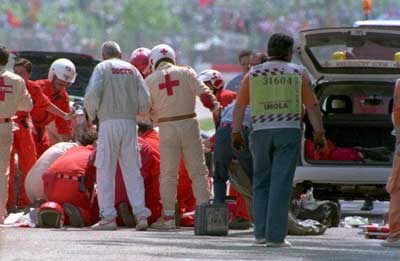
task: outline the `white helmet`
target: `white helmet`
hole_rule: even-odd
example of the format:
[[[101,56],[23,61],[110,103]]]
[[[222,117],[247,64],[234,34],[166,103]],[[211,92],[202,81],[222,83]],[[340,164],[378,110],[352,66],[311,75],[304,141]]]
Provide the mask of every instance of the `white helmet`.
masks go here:
[[[152,48],[149,59],[149,62],[153,71],[155,71],[155,66],[159,60],[166,58],[167,58],[171,59],[175,64],[176,60],[176,56],[174,51],[171,46],[164,44],[159,44]]]
[[[208,69],[203,71],[199,74],[198,79],[203,82],[207,82],[209,81],[211,83],[212,87],[218,90],[223,88],[225,84],[224,81],[222,74],[218,71],[216,70]]]
[[[60,58],[60,59],[55,60],[50,67],[48,75],[48,79],[51,81],[53,80],[53,76],[56,75],[58,79],[62,80],[69,83],[73,83],[75,81],[76,77],[76,69],[74,64],[69,60],[64,58]]]

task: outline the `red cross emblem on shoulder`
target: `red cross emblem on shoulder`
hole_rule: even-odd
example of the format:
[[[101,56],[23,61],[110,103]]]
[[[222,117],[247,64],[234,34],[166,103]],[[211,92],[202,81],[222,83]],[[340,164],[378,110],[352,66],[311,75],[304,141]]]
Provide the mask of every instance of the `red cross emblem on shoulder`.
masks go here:
[[[168,52],[168,50],[164,48],[161,50],[160,49],[160,53],[161,53],[165,56]]]

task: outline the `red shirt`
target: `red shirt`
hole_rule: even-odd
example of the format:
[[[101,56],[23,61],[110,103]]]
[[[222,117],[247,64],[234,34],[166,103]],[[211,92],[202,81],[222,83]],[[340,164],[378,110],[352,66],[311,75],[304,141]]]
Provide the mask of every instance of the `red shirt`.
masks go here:
[[[157,132],[153,129],[152,129],[141,135],[139,136],[141,137],[151,146],[153,150],[159,153],[159,136]]]
[[[215,95],[217,99],[220,104],[222,109],[226,107],[228,105],[234,100],[236,99],[237,93],[233,91],[222,89],[216,91]],[[213,113],[213,118],[215,124],[218,120],[219,116],[218,116]],[[214,138],[212,137],[210,141],[214,143]]]
[[[86,190],[92,190],[95,182],[95,174],[93,165],[89,164],[90,156],[94,152],[94,148],[91,144],[87,146],[81,146],[72,148],[67,151],[52,164],[43,175],[44,191],[47,197],[61,204],[67,202],[77,206],[81,206],[89,201],[88,195],[79,191],[80,181],[73,180],[68,178],[62,178],[58,177],[58,174],[64,174],[72,177],[86,176]]]
[[[49,99],[42,91],[41,87],[36,83],[30,80],[29,79],[26,83],[26,87],[32,99],[33,103],[33,107],[30,113],[32,117],[32,119],[35,115],[39,114],[43,114],[47,109],[50,104],[51,103]],[[15,114],[17,115],[17,120],[19,120],[25,118],[28,114],[28,112],[23,111],[19,111]]]
[[[66,113],[70,113],[69,98],[67,92],[63,89],[57,92],[49,80],[45,79],[46,80],[39,80],[35,83],[39,84],[43,92],[50,100],[53,104]],[[39,127],[45,127],[54,120],[56,127],[59,134],[68,135],[72,133],[72,123],[54,115],[46,111],[37,114],[33,119],[34,124]]]
[[[220,103],[222,107],[226,107],[228,105],[235,99],[236,99],[237,93],[229,90],[221,89],[216,92],[216,97],[217,99]]]
[[[160,201],[160,193],[159,189],[160,187],[159,183],[160,167],[159,155],[158,150],[153,150],[152,146],[142,137],[138,137],[138,142],[140,146],[141,168],[141,174],[143,178],[145,190],[145,200],[146,206],[151,210],[152,214],[149,218],[149,222],[152,223],[156,221],[161,215],[162,207]],[[128,198],[120,167],[118,163],[116,175],[115,188],[115,204],[117,205],[122,202],[128,202]]]

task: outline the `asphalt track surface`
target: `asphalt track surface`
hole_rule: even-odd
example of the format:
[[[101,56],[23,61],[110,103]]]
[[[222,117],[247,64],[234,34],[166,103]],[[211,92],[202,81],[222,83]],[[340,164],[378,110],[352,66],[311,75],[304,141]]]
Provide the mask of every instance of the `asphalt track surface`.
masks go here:
[[[294,245],[290,248],[274,249],[253,245],[254,238],[251,230],[230,231],[229,235],[225,237],[199,236],[194,235],[193,229],[179,229],[168,232],[162,232],[154,230],[139,232],[132,229],[120,228],[116,231],[92,231],[86,228],[78,229],[71,228],[61,229],[14,228],[0,228],[0,260],[140,260],[360,260],[365,261],[400,260],[400,249],[385,248],[380,246],[381,240],[373,239],[365,239],[358,228],[330,228],[323,236],[289,236],[288,240]],[[371,212],[358,212],[361,202],[342,202],[344,215],[364,215],[379,222],[381,215],[387,208],[387,203],[375,203],[375,209]]]
[[[335,228],[327,230],[326,234],[322,236],[300,237],[289,236],[288,238],[293,244],[292,248],[273,249],[262,246],[253,246],[253,237],[251,231],[233,231],[226,237],[194,236],[193,229],[181,229],[170,232],[149,231],[143,232],[137,232],[131,229],[119,229],[115,231],[91,231],[87,229],[76,229],[68,228],[63,230],[43,229],[1,228],[0,260],[141,260],[364,260],[400,260],[400,249],[382,248],[379,243],[382,240],[366,239],[358,233],[360,229],[348,228]]]

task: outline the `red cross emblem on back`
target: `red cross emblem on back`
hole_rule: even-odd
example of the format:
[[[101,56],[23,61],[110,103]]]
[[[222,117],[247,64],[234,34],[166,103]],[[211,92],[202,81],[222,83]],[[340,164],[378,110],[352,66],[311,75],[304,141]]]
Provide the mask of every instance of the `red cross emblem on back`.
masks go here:
[[[166,74],[165,76],[164,74],[165,82],[166,83],[163,83],[159,84],[159,88],[160,90],[165,89],[167,89],[167,94],[168,96],[172,96],[173,94],[173,87],[178,86],[179,86],[179,80],[175,80],[171,81],[170,74]]]
[[[12,87],[14,86],[10,85],[6,85],[4,81],[4,78],[2,77],[0,77],[0,101],[4,101],[5,99],[5,94],[8,93],[12,93]]]
[[[168,52],[168,50],[167,49],[163,48],[160,52],[165,56]]]

